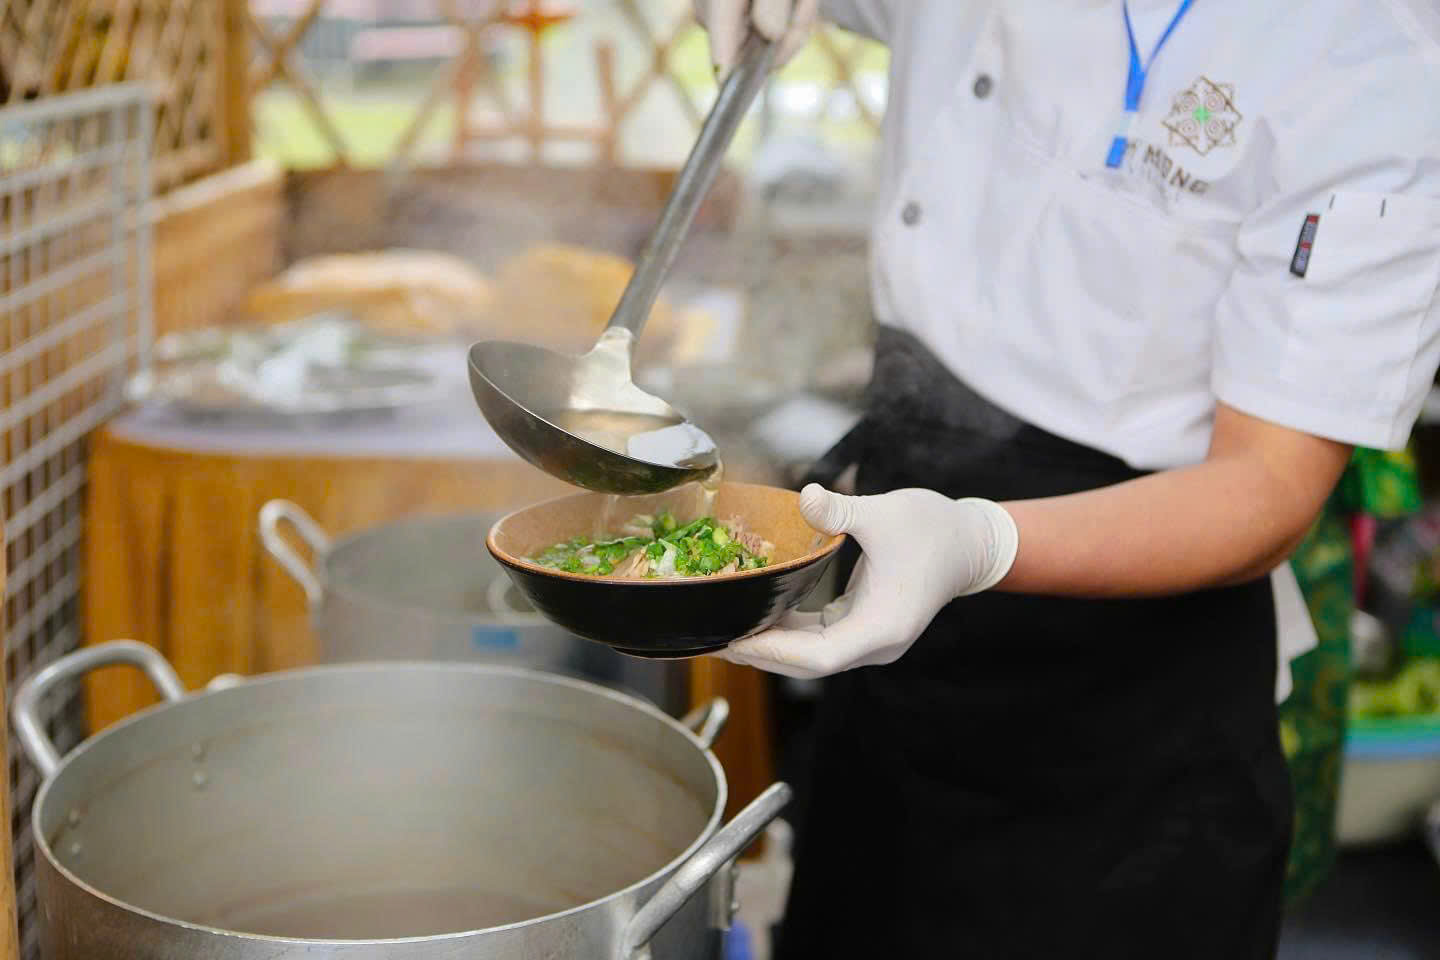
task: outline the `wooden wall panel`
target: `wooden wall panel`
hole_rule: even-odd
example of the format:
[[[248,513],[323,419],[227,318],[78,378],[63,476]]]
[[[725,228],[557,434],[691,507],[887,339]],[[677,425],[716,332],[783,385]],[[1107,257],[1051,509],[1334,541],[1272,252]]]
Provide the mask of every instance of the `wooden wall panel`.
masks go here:
[[[255,284],[274,275],[280,267],[282,237],[285,218],[284,175],[266,162],[254,161],[166,194],[154,203],[154,320],[156,337],[172,331],[224,323],[231,319],[238,304]]]

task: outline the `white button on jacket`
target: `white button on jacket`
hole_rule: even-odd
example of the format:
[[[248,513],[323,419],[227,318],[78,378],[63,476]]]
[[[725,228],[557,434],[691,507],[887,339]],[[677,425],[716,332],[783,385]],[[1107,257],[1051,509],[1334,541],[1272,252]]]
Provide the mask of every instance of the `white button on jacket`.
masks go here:
[[[878,320],[914,332],[965,382],[995,404],[1053,433],[1118,456],[1138,468],[1163,469],[1201,461],[1206,454],[1217,399],[1254,416],[1338,441],[1383,449],[1404,445],[1440,359],[1440,8],[1423,0],[1196,0],[1152,61],[1134,117],[1124,114],[1130,48],[1121,0],[830,0],[826,10],[837,22],[889,44],[892,54],[880,200],[872,231],[872,283]],[[1277,583],[1283,663],[1315,643],[1286,565]],[[1130,0],[1137,47],[1146,58],[1178,7],[1178,0]],[[1117,133],[1128,137],[1118,168],[1105,162]]]

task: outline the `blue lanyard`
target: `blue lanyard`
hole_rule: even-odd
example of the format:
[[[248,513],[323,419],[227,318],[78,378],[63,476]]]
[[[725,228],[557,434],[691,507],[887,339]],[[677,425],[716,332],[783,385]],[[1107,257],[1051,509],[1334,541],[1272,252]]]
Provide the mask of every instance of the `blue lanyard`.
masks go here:
[[[1158,40],[1149,57],[1142,63],[1136,44],[1127,3],[1123,5],[1124,18],[1129,42],[1129,69],[1125,97],[1125,112],[1132,123],[1138,109],[1148,70],[1172,33],[1192,5],[1193,0],[1183,0],[1174,16]],[[1109,168],[1118,168],[1123,160],[1129,139],[1126,135],[1117,134],[1112,141],[1106,163]]]

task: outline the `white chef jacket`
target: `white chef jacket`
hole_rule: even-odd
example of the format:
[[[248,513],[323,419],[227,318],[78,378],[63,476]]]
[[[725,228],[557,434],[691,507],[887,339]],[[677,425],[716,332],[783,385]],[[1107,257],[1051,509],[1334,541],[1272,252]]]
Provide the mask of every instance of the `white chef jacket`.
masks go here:
[[[872,288],[878,320],[915,333],[965,382],[993,403],[1055,434],[1118,456],[1139,469],[1161,469],[1199,462],[1207,453],[1217,398],[1249,415],[1339,441],[1383,449],[1404,445],[1440,359],[1440,13],[1427,0],[1196,0],[1149,66],[1137,113],[1123,113],[1130,56],[1122,0],[828,0],[835,21],[889,44],[892,54],[879,201],[872,230]],[[1288,660],[1314,646],[1314,632],[1287,564],[1274,577],[1282,658],[1276,693],[1289,695]],[[1130,0],[1136,46],[1146,60],[1179,6],[1178,0]],[[1115,135],[1128,137],[1119,168],[1105,164]]]

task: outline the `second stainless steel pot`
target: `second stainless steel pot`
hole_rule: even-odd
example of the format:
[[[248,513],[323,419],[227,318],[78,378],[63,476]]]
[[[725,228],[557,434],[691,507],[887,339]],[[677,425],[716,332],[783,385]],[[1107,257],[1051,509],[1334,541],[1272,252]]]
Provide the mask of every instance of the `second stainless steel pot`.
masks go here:
[[[413,517],[333,540],[307,512],[287,500],[271,500],[258,513],[262,544],[304,590],[325,663],[377,660],[429,660],[486,662],[548,670],[594,680],[642,696],[668,711],[679,712],[688,700],[683,667],[634,659],[572,635],[535,613],[487,551],[484,541],[498,515],[479,513]],[[308,565],[284,534],[288,524],[315,558]]]
[[[377,664],[323,667],[270,675],[187,697],[170,665],[151,647],[118,641],[64,656],[22,685],[13,707],[17,735],[45,778],[33,810],[42,945],[49,960],[302,960],[718,960],[733,897],[733,859],[785,805],[789,788],[776,783],[723,828],[726,779],[708,744],[724,722],[723,700],[680,723],[639,701],[584,682],[488,665]],[[38,720],[37,703],[55,684],[99,667],[125,663],[144,668],[168,701],[112,727],[60,759]]]

